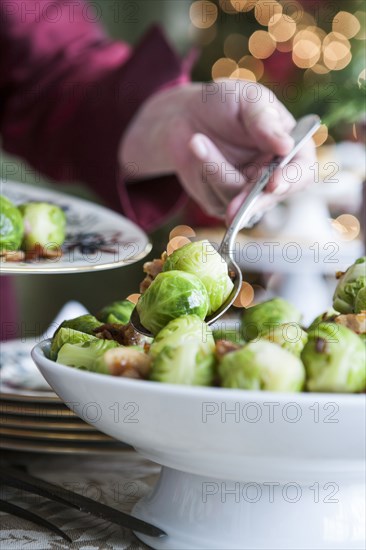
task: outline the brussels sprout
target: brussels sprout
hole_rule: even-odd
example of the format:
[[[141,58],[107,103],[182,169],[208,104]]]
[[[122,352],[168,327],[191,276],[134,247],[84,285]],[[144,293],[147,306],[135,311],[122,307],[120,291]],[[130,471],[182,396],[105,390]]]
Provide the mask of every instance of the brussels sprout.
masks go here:
[[[170,320],[184,315],[195,314],[203,320],[207,314],[209,303],[207,292],[202,282],[194,275],[180,271],[173,270],[168,272],[160,273],[151,284],[145,292],[139,299],[136,306],[142,324],[155,336]]]
[[[298,323],[291,322],[293,323],[285,323],[272,328],[267,332],[261,333],[261,338],[265,339],[277,344],[298,356],[300,355],[307,341],[308,337],[307,333],[302,329]]]
[[[151,380],[167,383],[176,384],[209,386],[213,383],[215,362],[215,345],[211,329],[197,315],[188,315],[170,321],[157,335],[150,349],[150,355],[153,359],[152,368],[150,376]]]
[[[344,314],[357,312],[356,309],[356,300],[359,292],[366,287],[366,257],[361,257],[342,274],[335,290],[333,298],[333,307],[339,312]],[[364,300],[361,294],[358,308]]]
[[[57,332],[52,340],[50,351],[50,359],[55,360],[57,359],[57,356],[60,349],[65,343],[76,344],[83,343],[87,341],[90,341],[98,339],[96,337],[89,334],[68,328],[61,328]]]
[[[309,326],[307,330],[309,332],[315,329],[320,323],[325,322],[334,322],[335,318],[340,314],[332,308],[329,308],[328,310],[316,317],[313,321]]]
[[[151,358],[140,347],[136,346],[126,347],[120,346],[108,350],[100,357],[96,361],[93,367],[94,372],[137,379],[146,379],[149,373],[151,365]]]
[[[298,323],[301,318],[301,314],[292,304],[281,298],[273,298],[273,299],[260,303],[245,310],[242,316],[242,335],[245,340],[250,341],[261,337],[261,335],[269,332],[270,330],[279,325],[292,322]]]
[[[16,250],[20,247],[23,237],[24,228],[22,216],[18,208],[9,200],[0,194],[0,251],[10,250],[8,251]]]
[[[98,362],[99,359],[102,358],[107,351],[112,349],[118,347],[118,343],[112,340],[106,340],[98,339],[78,344],[65,343],[59,350],[57,358],[57,363],[85,370],[103,373],[107,373],[107,367],[103,366],[103,362]]]
[[[366,311],[366,287],[365,287],[361,289],[360,289],[356,296],[355,303],[355,313],[361,313],[362,311]]]
[[[37,245],[51,249],[55,249],[61,246],[65,240],[66,218],[62,209],[56,205],[43,202],[31,202],[20,205],[19,209],[23,217],[24,229],[24,233],[22,247],[26,250],[34,250]]]
[[[303,387],[305,376],[305,370],[301,360],[292,353],[282,348],[279,345],[263,340],[249,343],[239,350],[231,352],[224,356],[219,364],[218,370],[221,381],[221,386],[228,388],[234,388],[250,390],[259,390],[289,392],[299,392]]]
[[[230,294],[233,288],[233,283],[228,274],[227,264],[224,260],[211,244],[207,240],[203,240],[187,244],[173,252],[166,260],[163,267],[163,271],[179,270],[196,275],[203,283],[207,291],[209,299],[209,304],[208,315],[215,311],[220,307]]]
[[[116,301],[105,307],[101,309],[99,313],[95,316],[104,323],[117,323],[126,324],[130,321],[131,314],[135,306],[133,303],[127,300],[120,301]]]
[[[88,334],[95,335],[94,331],[102,325],[102,323],[96,319],[92,314],[87,314],[68,320],[63,321],[59,328],[55,331],[54,338],[58,332],[63,328],[73,329],[73,330],[82,332]]]
[[[320,323],[315,330],[309,333],[309,339],[303,350],[301,357],[307,371],[307,390],[315,392],[360,392],[365,390],[366,380],[365,357],[365,347],[360,337],[344,326],[331,323]]]

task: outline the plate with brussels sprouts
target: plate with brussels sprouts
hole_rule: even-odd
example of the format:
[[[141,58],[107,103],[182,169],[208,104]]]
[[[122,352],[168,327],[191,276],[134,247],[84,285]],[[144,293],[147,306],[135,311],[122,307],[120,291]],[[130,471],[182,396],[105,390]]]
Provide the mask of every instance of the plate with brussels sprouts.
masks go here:
[[[28,273],[71,273],[110,269],[133,263],[145,257],[151,249],[151,245],[146,234],[132,222],[121,215],[97,204],[79,198],[43,188],[12,182],[1,181],[0,202],[0,273]]]

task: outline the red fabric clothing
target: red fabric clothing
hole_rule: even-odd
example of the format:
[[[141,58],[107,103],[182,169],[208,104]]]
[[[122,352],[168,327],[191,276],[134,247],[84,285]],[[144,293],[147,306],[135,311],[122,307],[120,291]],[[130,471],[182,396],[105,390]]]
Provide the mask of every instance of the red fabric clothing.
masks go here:
[[[124,182],[117,163],[117,148],[124,131],[144,100],[159,90],[188,81],[188,67],[171,48],[158,27],[152,27],[133,51],[124,43],[110,40],[94,20],[91,8],[84,0],[0,0],[0,132],[4,149],[27,160],[36,169],[57,180],[78,180],[87,183],[114,209],[120,210],[147,230],[157,225],[179,205],[185,195],[175,176],[129,185]]]

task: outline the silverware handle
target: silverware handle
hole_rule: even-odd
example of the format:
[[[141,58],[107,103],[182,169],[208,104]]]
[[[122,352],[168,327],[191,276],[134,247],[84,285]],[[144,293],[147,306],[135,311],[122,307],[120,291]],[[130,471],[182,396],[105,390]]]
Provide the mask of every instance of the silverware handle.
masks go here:
[[[290,135],[294,140],[294,146],[290,152],[286,156],[282,157],[276,156],[264,171],[261,176],[252,187],[249,193],[243,202],[232,222],[227,229],[220,246],[219,252],[224,253],[233,249],[234,240],[240,228],[245,226],[251,217],[251,207],[255,202],[268,183],[274,171],[278,168],[284,167],[295,155],[305,142],[309,140],[321,124],[320,118],[316,115],[307,115],[299,120]]]

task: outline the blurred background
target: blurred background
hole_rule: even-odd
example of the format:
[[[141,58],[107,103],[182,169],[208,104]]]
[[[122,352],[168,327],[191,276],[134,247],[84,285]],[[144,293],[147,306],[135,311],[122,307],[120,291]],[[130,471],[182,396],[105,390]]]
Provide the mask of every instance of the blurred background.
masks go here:
[[[301,196],[281,205],[264,217],[258,225],[242,235],[242,252],[250,242],[264,243],[278,242],[273,263],[263,260],[252,262],[243,252],[242,263],[246,278],[259,295],[279,293],[290,299],[309,301],[307,291],[313,292],[313,301],[320,312],[323,301],[328,303],[335,271],[344,268],[363,252],[364,218],[362,195],[365,185],[365,70],[366,8],[363,0],[324,1],[320,0],[197,0],[94,0],[92,4],[98,17],[112,37],[136,44],[146,29],[154,22],[161,24],[177,50],[184,56],[195,46],[201,52],[192,75],[193,80],[202,81],[225,77],[238,78],[260,82],[269,87],[296,117],[312,112],[320,114],[323,123],[315,138],[318,149],[318,162],[314,169],[314,186]],[[42,333],[66,301],[76,299],[93,312],[112,300],[121,299],[138,289],[142,267],[142,262],[120,269],[92,274],[15,277],[20,318],[28,332]],[[81,182],[66,182],[61,186],[43,178],[17,159],[1,154],[0,175],[4,179],[48,187],[100,202]],[[157,256],[166,245],[170,229],[179,223],[188,223],[204,235],[219,240],[223,231],[220,222],[208,218],[191,205],[150,237],[155,245],[150,257]],[[284,261],[283,249],[289,241],[296,241],[303,252],[301,262]]]

